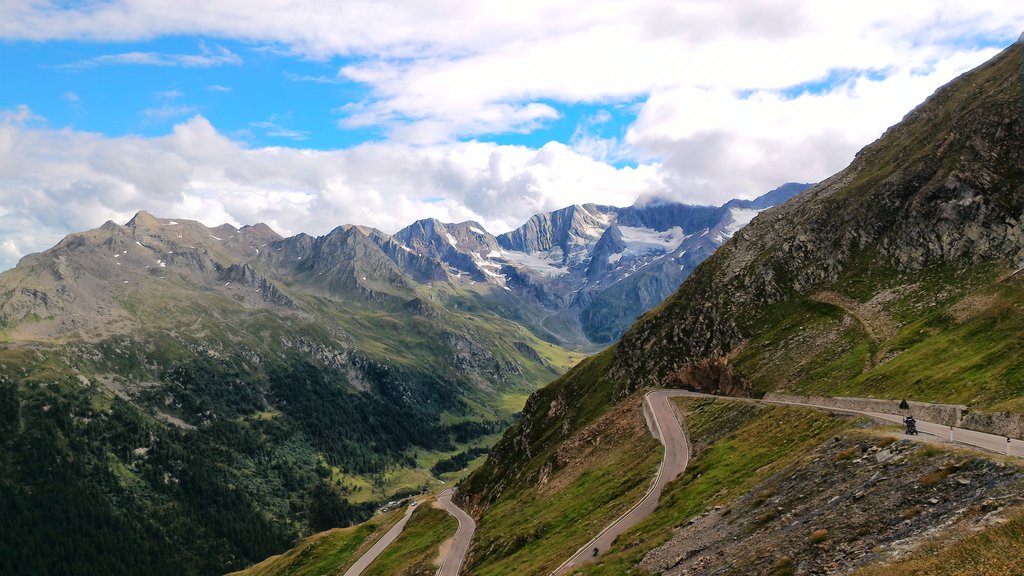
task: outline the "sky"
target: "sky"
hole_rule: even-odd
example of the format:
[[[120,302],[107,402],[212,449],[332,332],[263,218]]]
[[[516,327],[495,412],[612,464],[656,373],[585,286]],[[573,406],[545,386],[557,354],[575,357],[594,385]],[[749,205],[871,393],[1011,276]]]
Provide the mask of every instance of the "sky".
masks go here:
[[[142,208],[159,217],[193,218],[209,225],[266,223],[282,234],[323,234],[343,223],[372,225],[390,234],[420,218],[479,222],[494,234],[518,227],[533,214],[587,201],[622,206],[653,197],[698,204],[720,204],[732,198],[753,198],[785,182],[817,182],[844,168],[856,153],[939,87],[1013,43],[1024,29],[1024,2],[964,0],[396,0],[352,1],[258,0],[0,0],[0,255],[0,270],[14,266],[21,256],[51,247],[69,233],[95,228],[110,219],[123,224]]]

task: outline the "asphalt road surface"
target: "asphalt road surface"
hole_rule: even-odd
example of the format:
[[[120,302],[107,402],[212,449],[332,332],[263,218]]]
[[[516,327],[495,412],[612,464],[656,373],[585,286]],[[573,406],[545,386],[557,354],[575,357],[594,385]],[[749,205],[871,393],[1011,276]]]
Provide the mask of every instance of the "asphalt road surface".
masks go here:
[[[589,542],[580,548],[574,555],[555,570],[552,575],[563,574],[572,567],[589,561],[599,556],[608,549],[617,537],[650,515],[657,507],[663,487],[684,471],[688,463],[689,455],[689,445],[678,420],[675,409],[668,398],[685,395],[685,390],[662,390],[651,391],[644,398],[653,420],[654,431],[664,447],[664,457],[654,481],[642,499],[629,510]]]
[[[408,508],[402,519],[397,523],[379,540],[352,566],[345,572],[344,576],[357,576],[361,574],[392,542],[398,538],[416,507],[417,503],[414,501]]]
[[[946,443],[966,445],[1002,454],[1024,458],[1024,441],[997,435],[918,420],[916,424],[920,433],[918,437],[907,437],[931,442],[940,441]],[[899,415],[871,412],[865,412],[823,407],[807,403],[781,402],[770,402],[772,403],[810,407],[838,413],[859,414],[903,426],[903,417]]]
[[[458,520],[458,528],[451,546],[441,566],[435,576],[457,576],[467,553],[476,527],[475,521],[463,510],[451,502],[454,490],[450,488],[443,491],[438,495],[437,500],[441,507]]]

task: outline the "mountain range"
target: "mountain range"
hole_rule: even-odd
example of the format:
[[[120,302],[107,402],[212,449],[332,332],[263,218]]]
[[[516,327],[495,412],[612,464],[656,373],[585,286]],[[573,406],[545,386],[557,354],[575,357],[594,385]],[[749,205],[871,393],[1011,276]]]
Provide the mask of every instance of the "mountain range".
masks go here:
[[[211,573],[257,560],[314,530],[364,519],[377,503],[439,483],[432,471],[450,470],[479,455],[514,418],[528,394],[565,371],[598,343],[616,336],[644,309],[672,291],[695,266],[758,212],[799,192],[806,185],[787,185],[756,200],[709,207],[657,202],[624,208],[583,205],[536,216],[517,230],[494,237],[475,222],[449,224],[424,219],[392,235],[368,227],[345,225],[317,238],[304,234],[284,238],[264,224],[210,227],[186,219],[158,218],[143,211],[123,225],[109,221],[94,230],[71,234],[51,249],[24,257],[15,268],[0,274],[0,411],[6,415],[0,473],[5,534],[19,534],[7,541],[1,560],[37,573]],[[66,542],[67,555],[44,552],[55,538]]]

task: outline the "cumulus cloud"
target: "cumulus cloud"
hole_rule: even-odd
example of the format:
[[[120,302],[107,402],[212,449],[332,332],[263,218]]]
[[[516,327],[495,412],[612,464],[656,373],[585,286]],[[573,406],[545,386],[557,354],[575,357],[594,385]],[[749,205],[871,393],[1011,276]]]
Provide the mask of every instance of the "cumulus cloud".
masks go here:
[[[685,87],[656,92],[645,102],[635,124],[630,129],[626,141],[645,156],[662,160],[673,197],[711,204],[738,194],[753,194],[765,190],[769,182],[820,181],[845,166],[856,153],[933,92],[936,87],[993,56],[996,50],[978,50],[959,54],[940,62],[929,71],[901,69],[879,79],[863,74],[825,93],[803,92],[794,96],[772,89],[743,94],[723,89]]]
[[[0,270],[15,264],[15,254],[46,249],[69,231],[90,229],[109,219],[124,222],[139,208],[170,217],[193,218],[208,224],[265,222],[286,235],[302,231],[319,235],[343,223],[367,224],[391,233],[419,218],[434,217],[448,221],[477,220],[496,233],[519,225],[535,213],[585,201],[625,205],[642,193],[661,190],[664,184],[656,166],[618,169],[576,153],[563,144],[553,142],[539,149],[474,142],[418,147],[395,143],[372,143],[334,152],[275,147],[249,148],[217,131],[204,117],[197,116],[178,125],[166,136],[150,138],[134,136],[112,138],[93,133],[33,128],[9,123],[0,126],[0,171],[11,185],[0,190],[0,245]]]
[[[550,103],[627,101],[684,86],[738,90],[779,89],[823,76],[833,69],[906,69],[928,65],[962,49],[962,38],[979,39],[979,31],[1002,40],[1014,38],[1024,26],[1024,5],[1017,1],[927,0],[847,2],[843,0],[723,0],[719,2],[688,0],[599,0],[436,2],[413,0],[329,3],[295,0],[227,0],[215,2],[169,4],[156,0],[113,0],[105,2],[54,4],[15,0],[6,5],[0,39],[142,40],[167,35],[201,35],[253,42],[312,59],[348,58],[340,77],[368,85],[370,97],[342,110],[342,126],[382,125],[393,138],[425,143],[510,131],[530,131],[559,116]],[[172,56],[149,53],[107,55],[77,63],[83,66],[118,63],[196,66],[239,62],[241,58],[223,48],[203,49],[201,54]],[[297,81],[334,82],[334,77],[294,76]]]

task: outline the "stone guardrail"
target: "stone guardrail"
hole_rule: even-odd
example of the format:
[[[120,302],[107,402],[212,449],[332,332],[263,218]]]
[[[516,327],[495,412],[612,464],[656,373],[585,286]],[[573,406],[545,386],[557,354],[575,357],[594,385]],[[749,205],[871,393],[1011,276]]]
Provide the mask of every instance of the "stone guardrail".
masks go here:
[[[908,401],[911,413],[920,420],[1020,439],[1024,439],[1024,414],[1004,412],[986,413],[973,411],[966,406]],[[776,393],[767,393],[763,399],[769,401],[799,403],[831,408],[903,415],[907,412],[899,409],[900,400],[839,397],[805,396]]]

